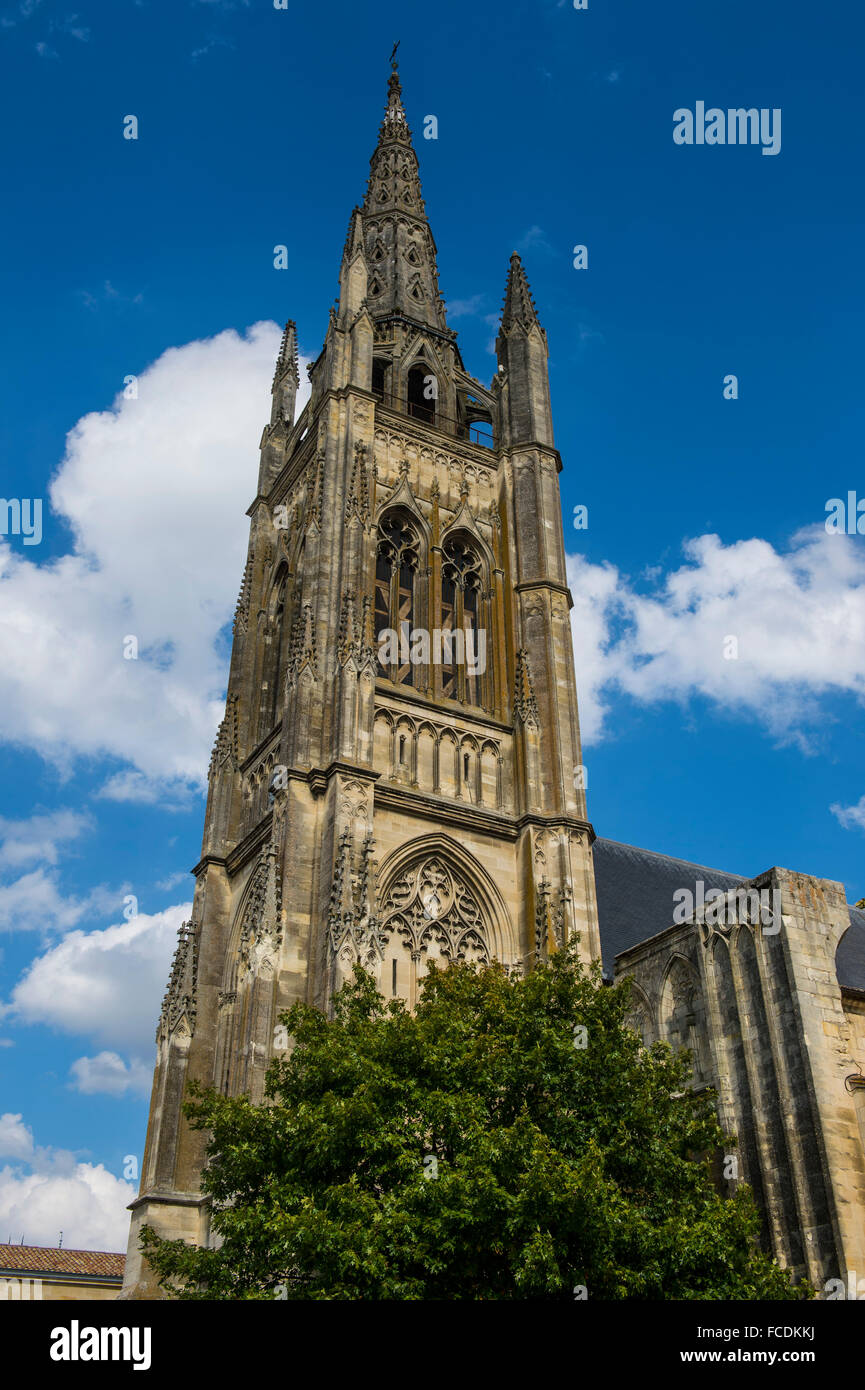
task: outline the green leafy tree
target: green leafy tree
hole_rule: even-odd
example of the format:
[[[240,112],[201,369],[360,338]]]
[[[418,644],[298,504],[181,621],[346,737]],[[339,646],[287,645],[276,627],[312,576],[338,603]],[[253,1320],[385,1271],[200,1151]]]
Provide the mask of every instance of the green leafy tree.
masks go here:
[[[688,1054],[673,1055],[664,1043],[646,1050],[624,1022],[629,986],[604,986],[597,966],[584,970],[572,949],[557,953],[526,978],[510,978],[500,966],[431,968],[414,1015],[399,1001],[385,1002],[361,969],[335,998],[333,1019],[301,1003],[282,1016],[294,1046],[271,1063],[264,1105],[194,1087],[185,1110],[194,1128],[210,1131],[203,1190],[210,1197],[219,1249],[201,1249],[143,1231],[142,1245],[165,1290],[186,1299],[253,1299],[783,1299],[808,1297],[758,1246],[759,1219],[747,1189],[725,1198],[712,1179],[712,1157],[726,1144],[709,1095],[690,1092]]]

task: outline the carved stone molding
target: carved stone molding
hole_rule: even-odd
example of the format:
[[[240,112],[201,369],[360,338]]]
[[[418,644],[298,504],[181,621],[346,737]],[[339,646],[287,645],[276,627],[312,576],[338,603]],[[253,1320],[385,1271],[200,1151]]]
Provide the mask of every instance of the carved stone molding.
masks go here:
[[[245,567],[234,615],[233,628],[234,635],[244,635],[247,630],[251,597],[251,590],[253,570],[253,557],[249,556]]]
[[[539,713],[533,687],[527,651],[523,647],[516,653],[516,669],[514,699],[514,710],[515,720],[534,728],[539,728]]]
[[[231,771],[236,771],[239,765],[238,746],[238,696],[234,694],[228,697],[224,716],[218,728],[209,766],[209,777],[212,777],[219,767],[227,764]]]
[[[281,889],[277,864],[277,848],[271,841],[264,847],[252,876],[243,911],[240,931],[239,954],[239,979],[249,973],[256,973],[266,964],[271,965],[282,938],[281,914]]]
[[[164,997],[156,1037],[157,1043],[165,1040],[183,1026],[184,1033],[189,1037],[194,1033],[197,1005],[198,931],[193,921],[183,922],[178,930],[178,940],[173,959],[168,987]]]
[[[338,976],[347,976],[356,963],[371,973],[376,973],[384,954],[384,937],[373,909],[372,897],[372,855],[374,844],[371,833],[364,838],[357,860],[353,854],[353,839],[351,829],[343,830],[338,843],[328,917],[328,940],[331,960]]]

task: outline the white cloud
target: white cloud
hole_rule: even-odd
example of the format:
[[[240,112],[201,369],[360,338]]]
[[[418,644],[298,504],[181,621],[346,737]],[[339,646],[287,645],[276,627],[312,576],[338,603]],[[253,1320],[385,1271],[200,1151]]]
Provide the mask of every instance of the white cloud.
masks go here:
[[[194,798],[194,792],[189,783],[179,779],[150,777],[136,770],[130,769],[111,775],[94,795],[97,800],[101,799],[124,803],[148,805],[159,805],[161,810],[169,812],[187,810]]]
[[[521,254],[533,251],[542,251],[547,254],[554,254],[553,249],[549,242],[543,229],[538,224],[533,224],[526,231],[517,243],[516,248]]]
[[[103,1051],[95,1056],[78,1058],[70,1067],[71,1087],[83,1094],[105,1094],[117,1097],[130,1092],[136,1095],[145,1097],[150,1094],[153,1075],[152,1067],[134,1058],[128,1066],[118,1053],[111,1051]]]
[[[119,395],[110,410],[85,415],[68,434],[66,454],[49,492],[54,515],[44,519],[45,530],[65,519],[75,536],[73,553],[40,565],[27,553],[0,543],[0,694],[5,739],[30,747],[65,770],[80,756],[107,755],[157,783],[202,782],[216,726],[221,715],[227,663],[215,640],[233,613],[245,558],[248,523],[245,513],[257,482],[257,443],[269,410],[269,389],[281,334],[274,323],[258,323],[242,336],[232,330],[169,350],[138,375],[138,399]],[[119,777],[109,782],[108,796],[142,799],[142,784]],[[139,639],[139,660],[123,660],[123,638],[131,634]]]
[[[139,914],[127,922],[94,931],[74,930],[32,962],[14,989],[5,1013],[24,1024],[43,1024],[63,1032],[90,1038],[98,1045],[132,1055],[133,1062],[145,1061],[152,1055],[154,1032],[180,925],[191,914],[191,902],[153,914]]]
[[[26,1244],[56,1246],[62,1229],[65,1248],[126,1251],[129,1219],[126,1207],[136,1194],[135,1186],[116,1177],[103,1166],[79,1161],[76,1155],[66,1150],[36,1147],[31,1130],[23,1124],[21,1115],[6,1114],[0,1117],[0,1156],[14,1161],[0,1169],[0,1232],[18,1240],[22,1235]]]
[[[158,880],[155,885],[157,889],[164,892],[168,892],[181,884],[189,881],[189,872],[185,870],[180,870],[169,875],[164,879]]]
[[[78,812],[61,810],[49,813],[36,813],[27,819],[16,821],[0,817],[0,870],[20,868],[27,864],[41,861],[52,865],[57,863],[60,845],[76,839],[85,831],[91,828],[91,818]]]
[[[759,538],[726,545],[710,534],[684,543],[686,563],[657,582],[653,594],[640,593],[611,565],[594,566],[578,556],[568,556],[568,577],[575,601],[572,618],[582,728],[587,743],[600,738],[613,692],[623,692],[643,703],[704,697],[720,708],[758,719],[774,736],[808,745],[808,728],[817,720],[819,696],[844,693],[865,698],[865,551],[852,537],[829,535],[819,526],[796,534],[783,554]],[[725,659],[731,636],[737,640],[738,658]]]
[[[56,875],[39,867],[8,883],[0,885],[0,930],[17,930],[65,931],[75,926],[87,915],[103,916],[116,909],[123,893],[101,885],[94,888],[83,899],[64,895],[59,889]]]
[[[613,678],[614,662],[608,650],[611,640],[610,625],[620,603],[619,597],[621,582],[618,572],[612,565],[592,565],[578,556],[568,555],[566,559],[568,580],[574,602],[571,612],[581,734],[583,743],[587,745],[598,740],[602,733],[606,709],[606,687]]]
[[[23,1122],[22,1114],[7,1113],[0,1115],[0,1158],[28,1159],[33,1155],[35,1148],[32,1132]]]
[[[854,805],[845,807],[837,803],[831,805],[830,811],[838,820],[842,827],[846,829],[855,828],[865,831],[865,795]]]
[[[124,891],[101,886],[95,887],[83,899],[61,893],[55,868],[62,853],[94,824],[89,815],[67,809],[52,812],[37,812],[27,819],[15,820],[0,817],[0,873],[5,881],[0,884],[0,930],[67,930],[75,926],[88,914],[107,915],[117,910]]]

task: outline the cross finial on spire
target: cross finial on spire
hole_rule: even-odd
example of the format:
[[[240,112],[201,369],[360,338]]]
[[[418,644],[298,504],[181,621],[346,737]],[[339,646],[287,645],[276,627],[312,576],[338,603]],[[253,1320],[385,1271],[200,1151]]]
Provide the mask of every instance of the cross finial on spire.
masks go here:
[[[376,320],[389,313],[408,311],[414,322],[420,321],[439,331],[447,331],[444,306],[438,292],[435,247],[426,217],[417,159],[403,103],[397,61],[399,41],[391,49],[391,68],[387,80],[387,102],[379,131],[378,142],[370,162],[370,174],[363,205],[355,222],[363,239],[363,248],[370,259],[368,289],[369,301]],[[381,230],[395,219],[400,229],[399,246]]]
[[[380,130],[379,143],[387,135],[393,135],[396,129],[399,129],[399,137],[411,141],[401,97],[402,93],[396,55],[401,41],[397,41],[393,47],[391,55],[391,70],[388,80],[388,98],[384,122]]]

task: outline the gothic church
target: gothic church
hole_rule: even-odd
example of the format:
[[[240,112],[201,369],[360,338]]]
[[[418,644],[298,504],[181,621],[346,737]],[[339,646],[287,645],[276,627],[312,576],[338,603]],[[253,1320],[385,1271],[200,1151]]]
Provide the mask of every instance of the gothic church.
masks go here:
[[[561,509],[547,370],[547,343],[519,256],[511,257],[496,348],[497,370],[489,387],[467,373],[439,291],[435,249],[395,65],[363,206],[352,211],[324,347],[309,371],[312,396],[295,420],[299,381],[295,326],[287,324],[276,367],[235,622],[226,708],[214,748],[192,916],[181,932],[157,1034],[158,1051],[140,1193],[133,1206],[124,1298],[159,1296],[137,1244],[141,1225],[200,1244],[209,1240],[208,1211],[198,1188],[204,1141],[185,1124],[180,1106],[189,1079],[260,1100],[279,1013],[298,999],[323,1007],[357,961],[375,975],[382,993],[414,1002],[429,960],[498,961],[520,973],[576,935],[586,961],[605,954],[610,972],[634,977],[634,1027],[693,1049],[696,1085],[713,1085],[764,1214],[767,1243],[784,1263],[818,1282],[865,1266],[865,914],[847,908],[841,885],[774,868],[760,878],[779,893],[784,929],[770,937],[746,924],[714,927],[697,918],[673,926],[673,892],[699,879],[723,888],[746,881],[596,838],[586,813]]]

